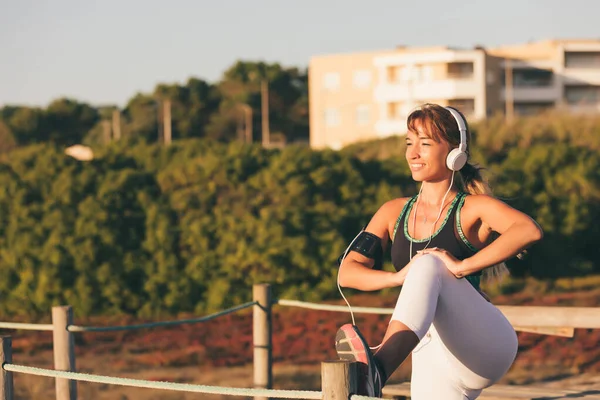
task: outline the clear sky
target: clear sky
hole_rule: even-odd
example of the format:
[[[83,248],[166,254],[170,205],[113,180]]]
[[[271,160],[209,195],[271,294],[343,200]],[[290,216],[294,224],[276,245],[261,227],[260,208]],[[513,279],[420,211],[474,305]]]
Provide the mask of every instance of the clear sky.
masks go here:
[[[192,76],[212,82],[218,81],[223,71],[239,59],[255,61],[279,62],[285,66],[306,67],[311,56],[320,54],[388,49],[400,44],[411,46],[444,45],[469,48],[475,45],[493,46],[556,38],[600,38],[600,0],[488,0],[454,1],[427,0],[421,1],[389,0],[160,0],[0,0],[0,105],[13,104],[46,106],[51,100],[65,96],[96,105],[107,104],[123,105],[138,92],[151,92],[158,83],[183,83]]]

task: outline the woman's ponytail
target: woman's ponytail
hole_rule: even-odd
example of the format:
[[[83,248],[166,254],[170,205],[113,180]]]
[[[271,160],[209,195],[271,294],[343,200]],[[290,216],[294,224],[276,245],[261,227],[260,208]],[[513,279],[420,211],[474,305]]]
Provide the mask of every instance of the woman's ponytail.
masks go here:
[[[492,195],[492,191],[487,181],[480,172],[484,169],[482,168],[467,162],[463,168],[459,172],[459,180],[460,189],[464,192],[475,195],[479,194]],[[500,263],[484,270],[483,273],[484,280],[487,282],[498,282],[508,275],[509,275],[509,271],[504,263]],[[497,232],[492,232],[489,241],[490,243],[499,236]]]

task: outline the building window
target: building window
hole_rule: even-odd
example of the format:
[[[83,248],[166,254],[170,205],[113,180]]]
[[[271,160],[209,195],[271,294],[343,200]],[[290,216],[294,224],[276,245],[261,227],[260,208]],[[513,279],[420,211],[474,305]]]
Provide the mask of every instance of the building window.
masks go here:
[[[524,69],[514,69],[512,72],[513,87],[549,87],[553,85],[553,79],[554,75],[552,70],[532,68],[528,68]],[[501,76],[502,85],[506,86],[506,75],[504,71]]]
[[[475,112],[475,104],[474,99],[453,99],[448,101],[448,106],[455,108],[461,112],[465,117],[472,116]]]
[[[411,103],[403,102],[391,102],[387,104],[387,118],[390,119],[401,119],[401,120],[405,119],[412,110],[411,107]]]
[[[413,81],[414,82],[427,82],[432,80],[433,72],[433,68],[428,65],[415,65],[410,68],[403,68],[403,74],[402,78],[403,82]]]
[[[529,103],[514,103],[514,110],[516,114],[525,116],[526,115],[533,115],[537,114],[542,113],[554,107],[554,102],[533,102]]]
[[[447,75],[449,79],[472,79],[474,72],[474,67],[473,62],[454,62],[447,64]]]
[[[600,52],[588,51],[590,52],[565,52],[565,68],[600,68]]]
[[[325,74],[323,84],[325,89],[332,91],[338,90],[340,86],[340,78],[339,73],[331,72]]]
[[[340,123],[340,116],[338,110],[334,108],[329,108],[325,110],[324,115],[325,122],[326,126],[338,126]]]
[[[358,70],[360,71],[355,71],[353,77],[353,83],[355,88],[368,88],[371,84],[371,71],[367,70]]]
[[[370,113],[369,106],[367,105],[359,105],[356,109],[356,124],[360,126],[364,126],[369,124],[370,117]]]
[[[391,119],[395,119],[399,117],[401,113],[402,103],[398,102],[391,102],[387,104],[388,110],[388,118]]]
[[[600,104],[600,86],[589,85],[581,86],[565,86],[565,98],[567,103],[571,105],[595,105]]]
[[[398,81],[400,81],[400,75],[402,67],[394,66],[391,66],[387,67],[387,79],[388,83],[394,83]]]

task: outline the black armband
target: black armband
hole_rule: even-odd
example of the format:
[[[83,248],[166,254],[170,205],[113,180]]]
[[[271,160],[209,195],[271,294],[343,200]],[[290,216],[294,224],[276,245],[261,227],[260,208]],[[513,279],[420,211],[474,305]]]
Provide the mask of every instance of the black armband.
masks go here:
[[[383,266],[383,250],[381,238],[369,232],[362,231],[351,244],[347,252],[354,251],[362,255],[375,261],[373,269],[381,270]],[[345,254],[342,254],[338,259],[338,265],[340,265]]]

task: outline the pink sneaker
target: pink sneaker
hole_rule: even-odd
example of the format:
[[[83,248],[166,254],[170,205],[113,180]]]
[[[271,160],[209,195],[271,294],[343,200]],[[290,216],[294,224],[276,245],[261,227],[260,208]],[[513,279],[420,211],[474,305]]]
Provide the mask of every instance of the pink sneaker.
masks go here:
[[[345,324],[337,332],[335,341],[337,354],[343,360],[359,362],[365,364],[367,368],[366,387],[367,395],[371,397],[382,397],[382,380],[370,349],[368,345],[360,333],[358,328],[351,324]]]

